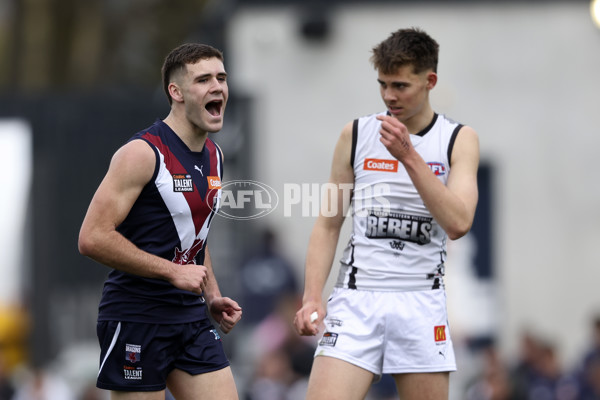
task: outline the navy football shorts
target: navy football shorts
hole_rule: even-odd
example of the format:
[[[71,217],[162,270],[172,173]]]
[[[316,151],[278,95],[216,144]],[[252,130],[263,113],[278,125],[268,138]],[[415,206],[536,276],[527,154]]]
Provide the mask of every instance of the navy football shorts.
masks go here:
[[[220,336],[209,320],[205,319],[201,321],[181,324],[154,324],[112,321],[99,321],[97,327],[97,332],[101,349],[100,362],[100,369],[97,380],[97,387],[108,390],[123,391],[157,391],[166,389],[166,378],[173,369],[179,369],[194,375],[218,370],[229,366],[229,362],[224,352]]]

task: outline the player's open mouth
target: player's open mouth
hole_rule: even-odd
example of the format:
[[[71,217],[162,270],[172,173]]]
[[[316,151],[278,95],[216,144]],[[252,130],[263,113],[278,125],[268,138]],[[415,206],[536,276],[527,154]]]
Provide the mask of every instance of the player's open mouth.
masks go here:
[[[207,103],[205,107],[209,114],[213,116],[220,116],[223,102],[220,100],[217,100]]]

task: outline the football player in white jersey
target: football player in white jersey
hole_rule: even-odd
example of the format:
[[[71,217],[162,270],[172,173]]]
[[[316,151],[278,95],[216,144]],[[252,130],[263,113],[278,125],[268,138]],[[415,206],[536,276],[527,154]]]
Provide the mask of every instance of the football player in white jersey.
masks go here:
[[[319,215],[311,234],[306,259],[303,303],[293,322],[300,335],[317,335],[320,327],[326,327],[315,354],[307,394],[307,400],[357,400],[365,398],[372,383],[385,374],[392,374],[401,400],[440,400],[449,398],[449,374],[456,366],[447,319],[445,292],[443,282],[446,238],[458,239],[469,231],[473,221],[478,198],[477,175],[479,160],[479,143],[477,134],[472,128],[457,123],[434,111],[428,96],[437,83],[438,44],[423,30],[412,28],[398,30],[374,48],[371,60],[376,70],[381,96],[386,108],[384,112],[351,121],[344,127],[334,150],[330,181],[339,192],[330,194],[330,201],[337,202],[337,214]],[[343,258],[337,283],[325,307],[322,296],[333,263],[340,231],[348,205],[342,191],[353,184],[353,233]]]

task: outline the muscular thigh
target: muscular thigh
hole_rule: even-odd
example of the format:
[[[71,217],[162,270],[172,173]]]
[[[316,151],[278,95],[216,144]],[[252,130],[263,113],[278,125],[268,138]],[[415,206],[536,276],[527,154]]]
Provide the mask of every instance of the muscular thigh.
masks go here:
[[[238,395],[231,369],[229,366],[218,370],[202,374],[192,375],[184,371],[177,369],[173,370],[169,375],[167,379],[167,385],[174,397],[178,400],[238,400]]]
[[[448,400],[449,392],[449,372],[436,372],[434,373],[417,373],[397,374],[393,375],[395,380],[399,395],[402,400]]]
[[[326,356],[317,356],[314,360],[309,380],[307,392],[306,400],[360,400],[364,399],[373,380],[374,374],[362,368],[339,359]]]
[[[113,400],[165,400],[165,392],[163,389],[162,391],[140,392],[111,391],[110,399]]]

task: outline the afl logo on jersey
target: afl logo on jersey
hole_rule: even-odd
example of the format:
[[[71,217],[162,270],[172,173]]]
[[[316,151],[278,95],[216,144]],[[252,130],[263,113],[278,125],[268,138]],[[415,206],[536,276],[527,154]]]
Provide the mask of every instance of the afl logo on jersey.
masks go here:
[[[436,176],[441,176],[446,174],[446,169],[445,165],[439,162],[427,162],[428,165],[432,171]]]
[[[192,177],[188,174],[172,174],[173,182],[173,192],[194,192]]]
[[[378,171],[389,172],[398,172],[398,160],[380,159],[375,159],[367,158],[364,162],[364,170]]]

